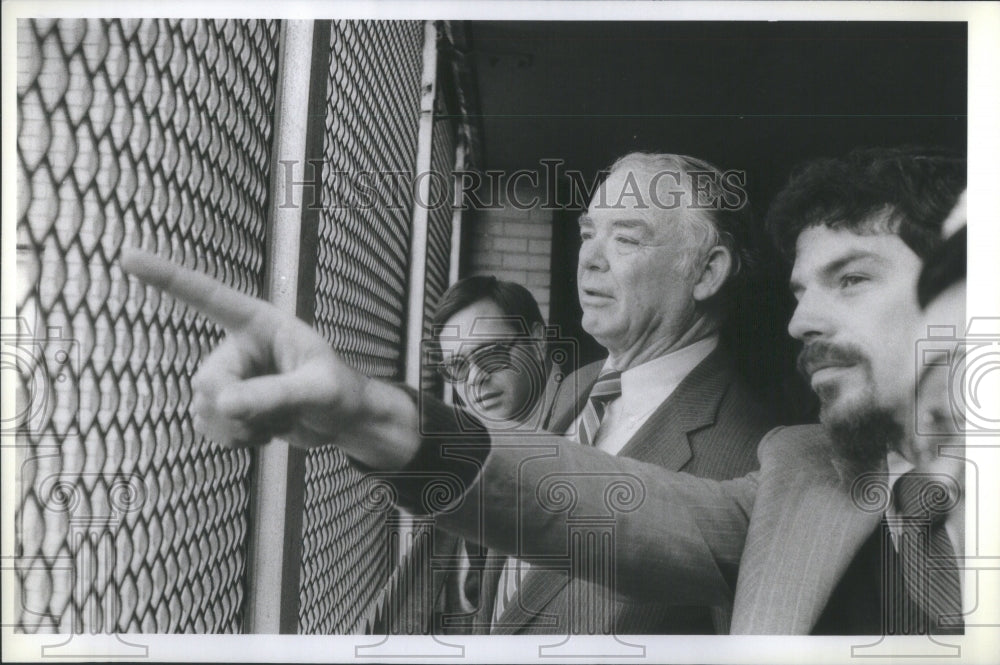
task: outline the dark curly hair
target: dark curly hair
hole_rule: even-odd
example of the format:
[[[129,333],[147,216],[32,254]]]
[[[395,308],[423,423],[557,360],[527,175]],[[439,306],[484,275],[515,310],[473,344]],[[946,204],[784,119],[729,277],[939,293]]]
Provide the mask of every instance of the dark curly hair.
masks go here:
[[[784,188],[775,198],[766,216],[766,226],[775,244],[787,260],[794,261],[797,238],[805,229],[820,225],[835,229],[846,229],[860,234],[895,233],[923,260],[941,244],[941,225],[966,186],[966,157],[942,149],[914,147],[856,149],[843,158],[825,158],[806,163],[795,170]]]

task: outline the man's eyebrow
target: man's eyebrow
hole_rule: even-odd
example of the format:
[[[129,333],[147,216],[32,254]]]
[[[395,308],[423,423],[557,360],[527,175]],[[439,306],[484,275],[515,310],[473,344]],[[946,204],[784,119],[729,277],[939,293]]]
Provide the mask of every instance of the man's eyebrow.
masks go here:
[[[850,251],[849,253],[830,262],[822,267],[820,271],[824,276],[828,277],[835,274],[853,262],[869,259],[873,260],[880,264],[885,264],[885,259],[877,253],[859,249]],[[794,294],[803,289],[804,287],[793,275],[789,281],[789,289]]]
[[[835,274],[850,264],[858,261],[871,259],[880,264],[885,264],[885,259],[879,254],[864,250],[853,250],[847,254],[827,264],[823,267],[821,272],[826,275]]]
[[[647,229],[651,228],[649,222],[640,218],[628,218],[624,219],[617,219],[612,222],[612,226],[616,228],[632,228]],[[582,214],[578,219],[579,226],[594,226],[593,220],[588,214]]]
[[[612,224],[613,227],[622,228],[632,228],[649,229],[650,227],[649,223],[645,220],[638,218],[631,218],[627,219],[621,219],[615,220]]]

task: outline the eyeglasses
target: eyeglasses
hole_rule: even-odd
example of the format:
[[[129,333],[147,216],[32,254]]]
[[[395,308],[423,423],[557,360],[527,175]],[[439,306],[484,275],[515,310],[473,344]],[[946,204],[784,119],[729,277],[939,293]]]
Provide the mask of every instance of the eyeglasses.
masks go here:
[[[459,355],[448,361],[442,361],[436,367],[439,374],[449,383],[458,383],[465,382],[468,378],[472,363],[476,365],[479,369],[485,372],[494,372],[508,369],[513,366],[512,357],[514,343],[494,342],[480,347],[465,355]]]

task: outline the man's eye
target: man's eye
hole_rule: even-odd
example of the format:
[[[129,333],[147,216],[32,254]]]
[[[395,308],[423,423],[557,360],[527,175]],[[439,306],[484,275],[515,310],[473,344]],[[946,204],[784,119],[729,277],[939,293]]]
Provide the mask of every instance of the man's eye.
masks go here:
[[[859,274],[848,274],[842,276],[840,279],[840,284],[841,288],[848,288],[862,283],[867,281],[867,277]]]
[[[593,231],[581,230],[580,233],[580,238],[583,240],[590,240],[593,236]]]
[[[617,243],[628,245],[638,245],[639,241],[633,238],[625,236],[616,236],[615,239]]]

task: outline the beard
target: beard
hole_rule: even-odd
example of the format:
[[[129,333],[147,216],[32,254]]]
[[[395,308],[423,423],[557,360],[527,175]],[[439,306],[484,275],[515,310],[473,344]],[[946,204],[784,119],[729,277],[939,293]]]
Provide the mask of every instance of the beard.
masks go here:
[[[838,465],[856,474],[879,469],[884,462],[889,451],[899,449],[904,433],[903,427],[898,421],[892,411],[884,408],[872,407],[856,410],[836,419],[824,423],[833,443],[834,454]]]
[[[799,356],[798,367],[808,378],[813,368],[829,362],[855,366],[863,372],[866,384],[860,395],[852,399],[841,394],[841,387],[836,383],[823,384],[815,390],[821,404],[820,419],[832,441],[836,464],[854,474],[879,469],[890,450],[899,450],[904,434],[904,428],[891,409],[879,405],[874,388],[874,379],[870,362],[859,347],[848,345],[836,345],[825,342],[813,342],[805,346]],[[849,399],[850,403],[836,404]]]

